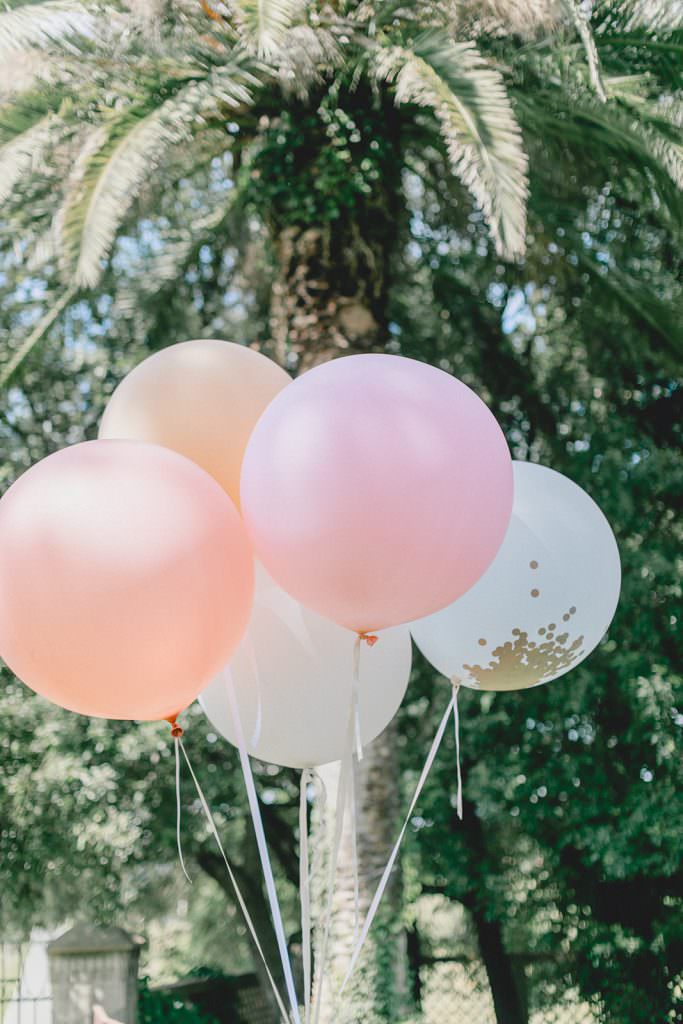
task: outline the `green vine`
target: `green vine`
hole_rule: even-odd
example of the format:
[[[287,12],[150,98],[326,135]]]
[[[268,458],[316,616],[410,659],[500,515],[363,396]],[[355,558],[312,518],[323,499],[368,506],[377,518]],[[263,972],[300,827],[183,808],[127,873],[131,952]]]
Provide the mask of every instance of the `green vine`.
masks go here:
[[[377,108],[360,109],[352,114],[338,106],[339,98],[329,93],[315,110],[284,111],[263,130],[258,146],[249,163],[248,199],[267,221],[281,229],[291,226],[325,225],[349,216],[357,216],[379,191],[387,168],[391,166],[395,143],[388,135]]]

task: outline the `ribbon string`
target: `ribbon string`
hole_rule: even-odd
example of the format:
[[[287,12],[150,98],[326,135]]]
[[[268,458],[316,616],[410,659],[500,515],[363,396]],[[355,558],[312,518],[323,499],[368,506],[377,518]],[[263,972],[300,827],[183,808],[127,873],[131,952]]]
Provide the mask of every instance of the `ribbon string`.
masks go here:
[[[319,1024],[327,961],[327,956],[331,929],[334,891],[339,853],[341,844],[350,772],[352,768],[354,727],[353,709],[349,717],[345,747],[345,753],[341,763],[337,788],[335,815],[335,827],[329,865],[323,931],[318,959],[315,1001],[314,1024]]]
[[[233,681],[230,669],[225,669],[225,676],[228,695],[233,722],[237,737],[240,760],[256,839],[280,956],[294,1024],[301,1024],[299,1009],[282,917],[265,836],[260,808],[253,777]]]
[[[192,885],[192,880],[187,871],[183,855],[181,836],[181,803],[180,780],[180,737],[174,735],[175,761],[176,809],[177,807],[176,820],[176,829],[177,845],[180,864],[183,872],[188,882]]]
[[[353,939],[355,945],[357,941],[360,924],[360,896],[359,873],[358,846],[357,803],[357,788],[356,771],[357,763],[352,760],[350,768],[349,802],[350,808],[351,844],[354,904],[354,934]]]
[[[453,678],[452,682],[455,741],[457,768],[457,786],[456,809],[459,820],[463,821],[463,792],[460,743],[460,728],[459,707],[458,703],[460,687],[460,682],[457,678]]]
[[[363,637],[360,633],[355,640],[353,654],[352,709],[354,725],[355,744],[356,756],[359,762],[363,760],[363,750],[361,730],[359,689],[360,691],[360,664],[361,644]]]
[[[263,706],[261,676],[259,670],[257,657],[253,639],[248,631],[245,638],[245,645],[248,659],[253,673],[256,686],[256,698],[257,702],[255,723],[251,741],[252,748],[256,747],[261,737],[263,721]]]
[[[312,772],[308,769],[303,769],[301,773],[299,815],[300,859],[299,863],[302,938],[302,953],[304,984],[304,1002],[305,1024],[310,1024],[311,1002],[311,969],[312,963],[311,940],[311,907],[309,853],[308,826],[308,787],[314,777]]]
[[[263,964],[279,1010],[284,1024],[291,1024],[290,1018],[269,967],[252,919],[232,868],[226,854],[216,826],[214,818],[181,738],[176,736],[176,748],[181,751],[189,770],[208,824],[226,868],[241,911],[257,951]]]
[[[387,886],[404,837],[415,810],[418,801],[439,749],[451,714],[454,708],[455,700],[455,693],[453,693],[439,725],[411,801],[408,812],[374,895],[363,925],[359,939],[355,946],[347,972],[341,987],[341,992],[343,992],[354,971]]]

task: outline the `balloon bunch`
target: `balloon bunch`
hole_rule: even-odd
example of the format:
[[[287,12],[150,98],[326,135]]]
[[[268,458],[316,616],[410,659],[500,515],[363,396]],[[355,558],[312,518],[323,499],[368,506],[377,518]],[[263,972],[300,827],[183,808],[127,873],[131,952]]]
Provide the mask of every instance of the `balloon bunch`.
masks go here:
[[[53,454],[25,473],[0,499],[0,653],[14,672],[34,690],[72,711],[115,719],[169,719],[176,739],[176,772],[182,750],[231,876],[224,850],[181,739],[177,715],[198,696],[209,719],[240,751],[294,1021],[299,1012],[248,756],[303,769],[302,790],[319,764],[342,759],[337,806],[342,816],[354,760],[393,717],[406,691],[411,667],[411,633],[422,652],[453,683],[453,692],[413,802],[414,806],[461,686],[501,690],[531,687],[561,676],[590,653],[610,623],[618,599],[620,572],[615,539],[602,513],[584,491],[551,469],[513,461],[495,417],[471,389],[440,369],[400,356],[372,354],[341,357],[293,380],[273,362],[251,349],[221,341],[201,340],[170,346],[143,361],[118,385],[103,416],[99,438]],[[352,970],[394,862],[390,860],[353,955]],[[310,954],[304,929],[304,971],[310,981]],[[306,983],[306,1020],[310,1012],[310,983]]]

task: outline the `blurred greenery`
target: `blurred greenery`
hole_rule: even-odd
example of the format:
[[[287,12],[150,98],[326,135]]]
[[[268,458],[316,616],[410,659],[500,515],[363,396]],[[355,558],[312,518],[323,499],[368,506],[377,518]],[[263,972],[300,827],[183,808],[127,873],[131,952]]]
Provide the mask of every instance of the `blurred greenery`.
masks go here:
[[[138,1000],[138,1018],[139,1024],[218,1024],[214,1018],[203,1013],[199,1010],[176,999],[170,994],[150,989],[148,978],[140,981]]]
[[[188,149],[126,210],[96,286],[80,290],[25,360],[0,398],[1,487],[50,451],[93,436],[112,387],[149,351],[189,337],[223,337],[274,351],[272,287],[283,284],[281,233],[320,225],[363,249],[364,233],[386,228],[385,189],[402,191],[381,250],[387,284],[380,347],[437,364],[479,390],[502,424],[514,457],[546,463],[577,481],[598,501],[615,529],[623,562],[623,596],[610,634],[588,661],[562,680],[519,694],[461,694],[466,811],[462,825],[454,815],[455,753],[447,739],[410,830],[403,857],[403,919],[414,973],[427,958],[501,944],[489,967],[510,953],[536,955],[546,974],[536,999],[576,985],[608,1024],[663,1024],[681,1019],[683,945],[681,847],[682,796],[681,549],[683,490],[681,357],[683,316],[680,232],[681,25],[647,30],[637,22],[638,4],[596,3],[595,40],[610,98],[599,105],[589,90],[581,50],[569,28],[481,32],[479,47],[503,72],[530,161],[525,258],[505,264],[491,241],[490,222],[451,173],[422,110],[410,109],[409,145],[370,89],[351,90],[348,80],[316,82],[312,100],[267,98],[268,116],[242,130],[224,113],[233,146],[214,152]],[[201,964],[235,974],[253,968],[252,954],[197,802],[184,787],[184,842],[195,883],[189,891],[176,863],[173,752],[166,727],[86,720],[55,709],[3,671],[0,704],[0,924],[5,932],[74,919],[118,920],[151,936],[148,969],[154,980],[171,980]],[[50,220],[56,163],[0,214],[0,330],[7,362],[67,284],[56,254],[30,262]],[[255,915],[270,934],[237,761],[195,707],[188,713],[187,745]],[[297,940],[296,775],[259,764],[257,778],[291,939]],[[397,722],[401,795],[406,804],[450,691],[417,657],[414,678]],[[665,150],[654,141],[652,121],[666,138]],[[389,166],[402,153],[401,177]]]

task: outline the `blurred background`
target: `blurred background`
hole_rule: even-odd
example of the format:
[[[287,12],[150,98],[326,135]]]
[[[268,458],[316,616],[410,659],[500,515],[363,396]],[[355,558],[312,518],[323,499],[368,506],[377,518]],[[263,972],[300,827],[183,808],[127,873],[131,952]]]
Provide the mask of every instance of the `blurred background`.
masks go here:
[[[681,849],[681,413],[681,245],[683,6],[678,0],[543,0],[291,2],[5,0],[0,18],[0,489],[49,452],[96,435],[99,416],[120,378],[151,351],[187,338],[216,337],[258,347],[295,373],[334,355],[375,349],[423,359],[459,376],[485,399],[504,429],[514,458],[543,462],[571,477],[595,498],[615,529],[624,569],[622,599],[609,635],[587,662],[562,680],[523,693],[461,693],[465,818],[456,818],[454,738],[448,735],[404,844],[401,864],[340,1021],[476,1024],[665,1024],[683,1019],[683,945]],[[138,1024],[275,1021],[267,990],[197,802],[184,790],[184,844],[194,884],[189,888],[176,859],[173,749],[166,726],[87,720],[50,706],[2,669],[0,696],[0,1021],[4,1024],[49,1024],[54,1016],[46,944],[73,926],[121,927],[133,939],[119,954],[139,963]],[[416,653],[414,676],[397,720],[376,745],[360,784],[380,823],[366,841],[387,853],[448,697],[449,687]],[[194,707],[187,716],[187,742],[271,961],[277,963],[237,756]],[[295,965],[298,957],[298,773],[255,763],[256,778]],[[324,828],[316,824],[316,878],[324,865]]]

